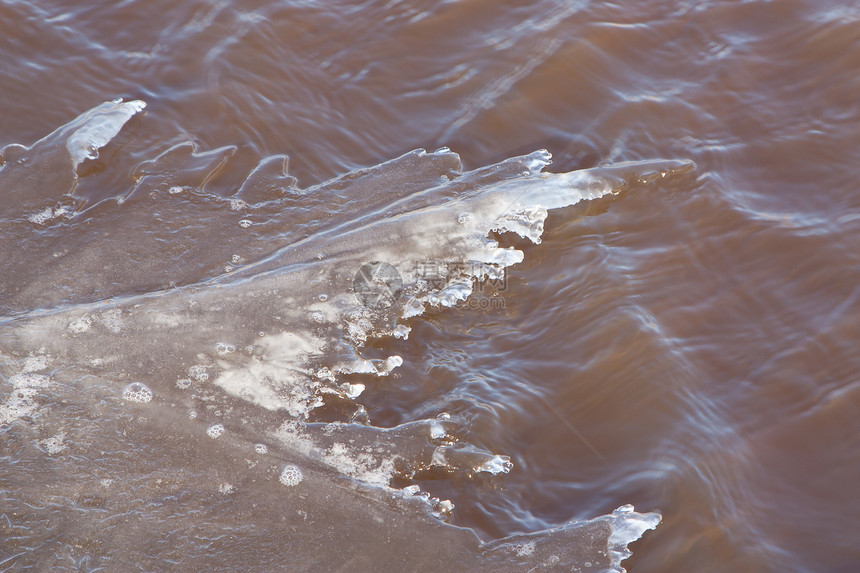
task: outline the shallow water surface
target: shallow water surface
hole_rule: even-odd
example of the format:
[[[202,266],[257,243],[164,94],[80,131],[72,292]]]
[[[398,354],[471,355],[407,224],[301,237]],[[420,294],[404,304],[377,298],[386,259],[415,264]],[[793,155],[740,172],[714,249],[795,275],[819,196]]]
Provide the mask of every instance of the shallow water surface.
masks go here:
[[[860,10],[841,3],[800,1],[696,2],[247,2],[0,2],[0,198],[0,570],[474,570],[784,571],[845,573],[860,570],[860,416],[860,301],[860,130]]]

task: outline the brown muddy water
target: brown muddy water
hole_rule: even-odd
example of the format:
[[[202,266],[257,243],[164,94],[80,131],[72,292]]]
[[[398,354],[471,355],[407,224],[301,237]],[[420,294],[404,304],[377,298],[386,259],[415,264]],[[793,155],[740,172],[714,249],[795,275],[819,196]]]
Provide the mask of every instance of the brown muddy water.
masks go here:
[[[675,2],[486,1],[290,2],[129,0],[0,2],[0,571],[398,571],[415,570],[707,572],[860,572],[860,9],[847,2],[774,0]]]

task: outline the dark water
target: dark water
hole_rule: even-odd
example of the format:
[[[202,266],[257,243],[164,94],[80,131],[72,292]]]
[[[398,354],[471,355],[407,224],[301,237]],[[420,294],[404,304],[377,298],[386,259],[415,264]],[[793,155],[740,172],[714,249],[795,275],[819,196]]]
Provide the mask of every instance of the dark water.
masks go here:
[[[450,568],[596,570],[610,566],[605,550],[613,510],[629,503],[663,521],[634,545],[624,568],[641,572],[860,571],[860,300],[860,99],[860,10],[849,3],[756,0],[744,2],[248,2],[0,2],[0,145],[24,144],[4,150],[0,184],[0,401],[0,570],[354,570]],[[643,159],[693,160],[695,171],[681,165],[636,167],[634,175],[595,174],[614,194],[549,211],[539,245],[507,232],[493,236],[525,254],[499,278],[475,284],[469,299],[400,321],[385,311],[368,317],[339,314],[354,297],[353,277],[363,261],[385,260],[405,275],[425,263],[448,265],[470,258],[453,222],[477,220],[505,181],[530,198],[555,187],[516,161],[458,186],[456,174],[545,148],[552,153],[554,174]],[[72,168],[65,142],[74,127],[33,145],[85,111],[116,97],[147,102],[92,159]],[[413,485],[454,506],[427,504],[451,525],[473,529],[483,546],[384,488],[348,489],[345,477],[397,488]],[[526,535],[570,523],[571,536],[530,556]],[[310,368],[334,370],[333,381],[294,392],[289,381]],[[386,377],[348,371],[356,350],[382,371],[403,359]],[[123,389],[144,382],[155,397],[146,405],[123,400]],[[277,483],[285,463],[303,468],[305,480],[294,488]],[[446,146],[456,152],[418,155],[385,164],[411,150]],[[462,448],[444,464],[428,457],[456,441]],[[325,398],[301,426],[292,425],[318,394]],[[409,326],[408,339],[376,335],[396,325]],[[363,435],[358,423],[401,430]],[[374,462],[355,470],[356,459],[373,449]],[[431,423],[442,413],[447,434],[441,438]],[[220,422],[227,432],[214,441],[205,434]],[[249,380],[276,392],[254,395]],[[517,542],[519,563],[503,545]]]

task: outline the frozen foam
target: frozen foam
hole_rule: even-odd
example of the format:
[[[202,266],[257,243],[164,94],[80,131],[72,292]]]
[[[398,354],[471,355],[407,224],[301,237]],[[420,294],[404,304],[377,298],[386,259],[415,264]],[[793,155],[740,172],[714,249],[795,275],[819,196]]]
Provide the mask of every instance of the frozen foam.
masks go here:
[[[207,429],[207,435],[212,438],[215,439],[221,436],[225,431],[225,427],[221,424],[214,424]]]
[[[140,382],[134,382],[125,387],[122,394],[123,399],[130,402],[144,404],[150,402],[153,397],[153,392],[144,384]]]
[[[40,389],[48,385],[50,378],[46,375],[29,372],[23,372],[13,376],[8,380],[12,388],[7,398],[0,406],[0,424],[8,424],[15,420],[28,416],[34,412],[38,405],[35,399]]]
[[[286,486],[297,486],[303,479],[303,475],[301,469],[295,465],[288,465],[283,468],[279,478],[280,483]]]

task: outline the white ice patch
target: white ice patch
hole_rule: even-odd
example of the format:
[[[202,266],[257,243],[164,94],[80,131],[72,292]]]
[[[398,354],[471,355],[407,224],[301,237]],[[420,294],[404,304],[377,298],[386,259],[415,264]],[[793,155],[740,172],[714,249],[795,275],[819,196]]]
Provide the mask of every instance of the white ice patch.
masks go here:
[[[47,357],[43,355],[33,355],[26,358],[22,369],[22,373],[36,372],[40,370],[44,370],[47,366]]]
[[[106,329],[115,334],[120,334],[125,324],[122,315],[122,311],[119,309],[111,309],[100,314],[98,318]]]
[[[0,425],[4,425],[31,414],[37,409],[35,398],[40,388],[44,387],[50,382],[50,378],[46,375],[29,372],[23,372],[12,376],[9,380],[11,390],[7,398],[0,406]]]
[[[89,330],[92,324],[92,320],[89,316],[85,315],[69,323],[68,328],[72,333],[79,334],[85,332]]]
[[[64,431],[59,431],[58,433],[39,442],[45,449],[50,456],[61,452],[67,449],[69,447],[64,442],[66,437]]]
[[[395,474],[395,460],[379,454],[372,446],[360,447],[338,442],[333,443],[330,447],[323,449],[318,448],[310,437],[305,435],[298,424],[288,421],[283,424],[275,433],[275,437],[290,447],[304,454],[321,460],[341,474],[357,480],[369,485],[386,488]]]
[[[503,473],[508,473],[512,467],[512,464],[508,456],[494,455],[475,468],[477,472],[487,472],[496,475]]]
[[[53,208],[47,207],[39,211],[32,213],[28,216],[28,220],[33,223],[40,225],[43,225],[52,220],[68,213],[68,209],[64,206]]]
[[[620,565],[622,561],[630,557],[632,554],[627,545],[637,540],[648,530],[653,530],[658,526],[662,519],[661,515],[654,513],[639,514],[634,511],[634,506],[628,504],[618,508],[608,517],[613,529],[608,541],[608,550],[611,560],[611,565],[619,571],[626,571]]]
[[[263,336],[256,344],[262,355],[252,357],[240,366],[221,361],[218,365],[223,368],[214,383],[231,394],[271,410],[284,409],[295,417],[301,417],[318,404],[319,398],[315,395],[319,383],[311,379],[312,373],[305,368],[307,357],[321,354],[324,342],[307,333],[301,334],[287,332],[276,335]]]
[[[145,102],[138,100],[125,102],[119,99],[111,102],[107,102],[87,112],[79,118],[82,124],[68,139],[66,145],[73,162],[73,167],[76,169],[80,163],[87,159],[94,159],[98,157],[98,149],[105,145],[118,134],[123,125],[134,115],[145,108]]]

